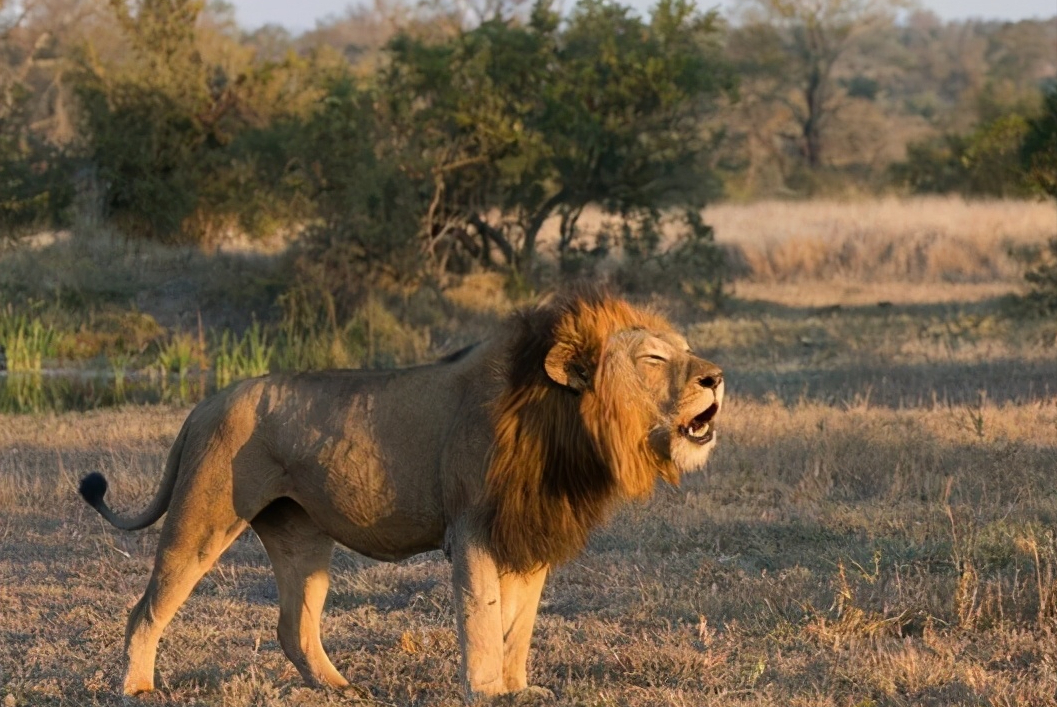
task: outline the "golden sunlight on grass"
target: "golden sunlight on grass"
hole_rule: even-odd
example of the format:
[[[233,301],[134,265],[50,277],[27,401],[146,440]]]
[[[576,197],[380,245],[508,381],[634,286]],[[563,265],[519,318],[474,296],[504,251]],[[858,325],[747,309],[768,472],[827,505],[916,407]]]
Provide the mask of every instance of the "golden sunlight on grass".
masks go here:
[[[725,367],[730,402],[718,424],[718,449],[705,473],[685,477],[680,488],[658,487],[652,501],[627,507],[595,535],[585,555],[555,571],[544,594],[530,665],[530,680],[555,690],[559,706],[897,707],[907,705],[1053,705],[1057,691],[1057,320],[1013,317],[1000,297],[1017,288],[1020,274],[1006,247],[1038,244],[1057,227],[1053,205],[924,199],[905,202],[714,207],[708,214],[722,242],[743,258],[732,302],[722,315],[687,314],[683,322],[692,347]],[[74,481],[89,470],[101,470],[112,480],[111,503],[120,510],[141,508],[154,493],[167,451],[189,409],[184,406],[126,407],[80,414],[0,415],[0,691],[5,705],[119,704],[124,622],[149,576],[159,529],[127,534],[113,530],[76,496]],[[378,563],[337,551],[322,637],[337,666],[361,692],[345,696],[306,689],[276,643],[277,595],[267,559],[257,537],[247,532],[202,582],[162,639],[157,693],[149,705],[460,705],[449,565],[438,552],[397,564]],[[508,306],[500,278],[475,275],[451,293],[454,304],[480,314],[479,328]]]
[[[851,311],[792,321],[770,313],[768,326],[749,326],[753,318],[720,319],[691,327],[692,342],[729,366],[730,402],[719,429],[720,444],[708,472],[685,478],[681,489],[659,488],[652,502],[628,507],[595,536],[585,556],[557,570],[546,591],[531,663],[533,679],[556,690],[561,705],[756,705],[1049,704],[1057,674],[1057,592],[1053,470],[1057,467],[1057,404],[1053,339],[1039,339],[1042,324],[942,330],[942,343],[933,342],[925,318],[903,313],[889,321]],[[153,493],[165,454],[187,408],[128,408],[114,411],[41,416],[0,416],[0,598],[5,608],[0,628],[0,686],[20,704],[117,704],[123,624],[151,569],[158,528],[134,534],[113,531],[75,496],[73,481],[88,469],[100,469],[113,479],[112,502],[121,509],[140,508]],[[323,635],[339,669],[374,697],[363,704],[458,705],[457,658],[447,562],[437,553],[392,566],[338,552]],[[276,592],[265,554],[253,534],[246,534],[201,584],[166,635],[159,658],[161,692],[149,704],[316,705],[337,703],[338,696],[306,690],[275,642]],[[935,361],[938,352],[962,351]]]
[[[857,201],[766,202],[749,205],[720,204],[705,210],[705,221],[714,227],[718,240],[732,249],[750,279],[761,281],[785,281],[801,279],[932,282],[936,283],[1017,280],[1022,268],[1009,254],[1010,248],[1039,245],[1057,232],[1057,209],[1052,201],[967,201],[958,197],[922,197],[910,199],[876,199]]]

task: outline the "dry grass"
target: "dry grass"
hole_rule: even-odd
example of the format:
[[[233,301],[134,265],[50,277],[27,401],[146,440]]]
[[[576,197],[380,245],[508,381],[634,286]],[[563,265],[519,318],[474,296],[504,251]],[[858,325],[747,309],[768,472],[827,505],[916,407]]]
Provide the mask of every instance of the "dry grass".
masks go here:
[[[287,283],[283,280],[281,250],[270,242],[253,251],[236,246],[209,254],[191,246],[169,246],[126,239],[102,229],[88,233],[62,232],[32,239],[19,247],[0,251],[0,304],[9,299],[24,305],[61,309],[73,312],[131,310],[148,313],[164,326],[187,331],[196,329],[201,315],[206,326],[243,329],[250,324],[252,311],[266,315]]]
[[[748,278],[758,282],[784,282],[807,279],[882,282],[941,283],[1015,281],[1022,276],[1022,265],[1009,255],[1010,248],[1040,245],[1057,232],[1057,209],[1052,201],[967,201],[957,196],[853,201],[766,202],[749,205],[716,205],[705,210],[705,221],[715,228],[718,241],[728,247]]]
[[[763,300],[793,306],[863,305],[880,303],[909,304],[948,302],[964,303],[996,298],[1023,287],[1024,256],[1057,233],[1057,208],[1051,200],[972,200],[937,196],[833,201],[770,201],[747,204],[728,203],[709,206],[704,212],[704,221],[715,229],[716,240],[728,253],[734,278],[733,295],[742,300]],[[587,209],[579,222],[586,234],[616,223],[596,209]],[[539,234],[543,255],[553,257],[559,220],[551,219]],[[667,226],[663,230],[670,241],[680,234]],[[612,258],[602,268],[603,273],[617,266]]]
[[[650,503],[627,508],[594,538],[586,555],[555,573],[544,596],[531,668],[534,680],[556,690],[561,705],[1049,705],[1057,698],[1057,620],[1054,605],[1057,439],[1057,354],[1052,323],[1007,324],[976,314],[892,310],[883,314],[851,308],[823,315],[793,316],[778,308],[695,325],[690,337],[728,367],[732,391],[717,455],[707,474],[687,478],[680,489],[661,488]],[[0,417],[0,692],[18,704],[118,704],[123,622],[149,575],[157,528],[132,535],[113,531],[74,496],[73,479],[91,468],[110,474],[118,506],[136,508],[152,494],[167,447],[187,411],[181,408],[131,408],[78,415]],[[159,660],[161,690],[145,704],[289,705],[296,704],[457,705],[457,656],[447,563],[436,553],[393,566],[338,554],[324,638],[339,668],[371,696],[362,699],[305,690],[275,641],[276,595],[265,555],[255,537],[247,533],[200,586],[164,637]]]
[[[939,260],[886,270],[862,283],[847,279],[870,261],[852,259],[848,272],[828,269],[838,256],[826,250],[815,265],[775,265],[735,284],[737,299],[725,316],[685,322],[692,344],[726,367],[731,394],[716,455],[707,473],[686,478],[680,489],[661,487],[651,502],[626,508],[594,537],[585,555],[555,572],[545,592],[530,667],[532,679],[555,690],[560,705],[882,707],[921,705],[1054,705],[1057,698],[1057,321],[1011,321],[996,298],[1016,287],[1002,260],[1006,240],[1027,244],[1053,226],[1052,207],[920,200],[908,204],[817,207],[773,204],[709,213],[723,242],[767,255],[765,235],[779,243],[817,237],[841,253],[847,243],[865,242],[858,259],[886,238],[905,247],[960,237],[992,258],[991,264],[964,266],[965,282],[954,284]],[[94,468],[111,476],[115,505],[136,509],[153,493],[169,444],[188,410],[178,407],[129,408],[80,414],[0,417],[0,705],[119,705],[123,625],[150,572],[158,528],[132,534],[115,532],[75,496],[74,479]],[[263,549],[250,533],[239,539],[182,610],[161,643],[159,691],[146,705],[459,705],[456,645],[448,564],[437,552],[394,566],[338,552],[323,635],[335,663],[365,694],[343,695],[307,690],[278,647],[276,591]],[[487,319],[505,304],[485,277],[467,280],[450,301]]]

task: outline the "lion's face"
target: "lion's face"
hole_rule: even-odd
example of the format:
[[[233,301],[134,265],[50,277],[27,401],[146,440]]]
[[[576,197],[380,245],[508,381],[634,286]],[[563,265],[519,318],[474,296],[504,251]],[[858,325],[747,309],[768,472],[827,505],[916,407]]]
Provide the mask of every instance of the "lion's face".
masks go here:
[[[659,472],[668,482],[678,482],[678,474],[697,470],[704,466],[716,442],[716,421],[723,405],[724,385],[722,370],[715,364],[694,355],[685,338],[666,327],[631,326],[614,331],[594,344],[558,342],[547,357],[546,369],[551,379],[580,393],[593,411],[588,417],[592,420],[609,420],[608,432],[602,424],[596,430],[596,438],[611,447],[620,447],[613,456],[613,466],[625,466],[630,453],[640,444],[647,446],[663,463]],[[674,476],[664,470],[674,465]]]
[[[702,468],[716,443],[716,424],[722,409],[724,394],[723,374],[718,366],[694,355],[686,342],[662,316],[601,293],[589,291],[585,294],[559,297],[520,314],[504,368],[506,387],[494,406],[494,442],[485,484],[491,511],[491,543],[503,565],[521,571],[570,559],[583,548],[591,531],[616,501],[647,498],[659,479],[676,486],[682,474]]]
[[[722,370],[715,364],[694,355],[684,337],[673,332],[633,329],[618,333],[607,342],[598,375],[621,375],[632,380],[640,395],[649,401],[655,417],[650,423],[649,444],[663,459],[672,461],[680,472],[694,471],[703,467],[716,443],[716,422],[723,405],[724,383]]]

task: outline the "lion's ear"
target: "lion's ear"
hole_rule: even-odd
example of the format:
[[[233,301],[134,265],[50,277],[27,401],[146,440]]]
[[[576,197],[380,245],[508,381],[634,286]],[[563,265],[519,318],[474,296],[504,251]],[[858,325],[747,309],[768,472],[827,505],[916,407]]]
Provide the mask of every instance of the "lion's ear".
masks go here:
[[[552,346],[545,359],[544,367],[547,374],[554,382],[578,392],[582,392],[588,388],[589,382],[587,373],[579,363],[576,350],[571,344],[560,342]]]

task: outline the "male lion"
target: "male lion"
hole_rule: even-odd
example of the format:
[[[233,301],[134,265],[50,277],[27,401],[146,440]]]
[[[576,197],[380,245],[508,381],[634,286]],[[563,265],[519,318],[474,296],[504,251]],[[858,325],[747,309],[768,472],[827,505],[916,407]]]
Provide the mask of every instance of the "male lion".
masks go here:
[[[723,374],[717,366],[692,354],[686,342],[663,318],[591,289],[558,297],[512,316],[494,337],[431,365],[391,371],[340,371],[270,376],[241,382],[200,403],[189,415],[170,452],[159,490],[145,511],[132,518],[119,517],[105,504],[106,480],[96,472],[83,478],[79,492],[118,529],[134,530],[153,524],[168,509],[150,582],[127,623],[125,694],[152,690],[158,638],[198,581],[248,524],[258,534],[272,562],[280,593],[278,636],[283,650],[309,684],[342,687],[348,684],[326,655],[319,634],[334,541],[372,558],[393,561],[442,547],[451,559],[463,685],[468,699],[528,689],[526,662],[540,594],[550,566],[575,556],[617,501],[648,496],[658,477],[675,485],[681,473],[702,467],[715,443],[714,424],[723,402]]]

